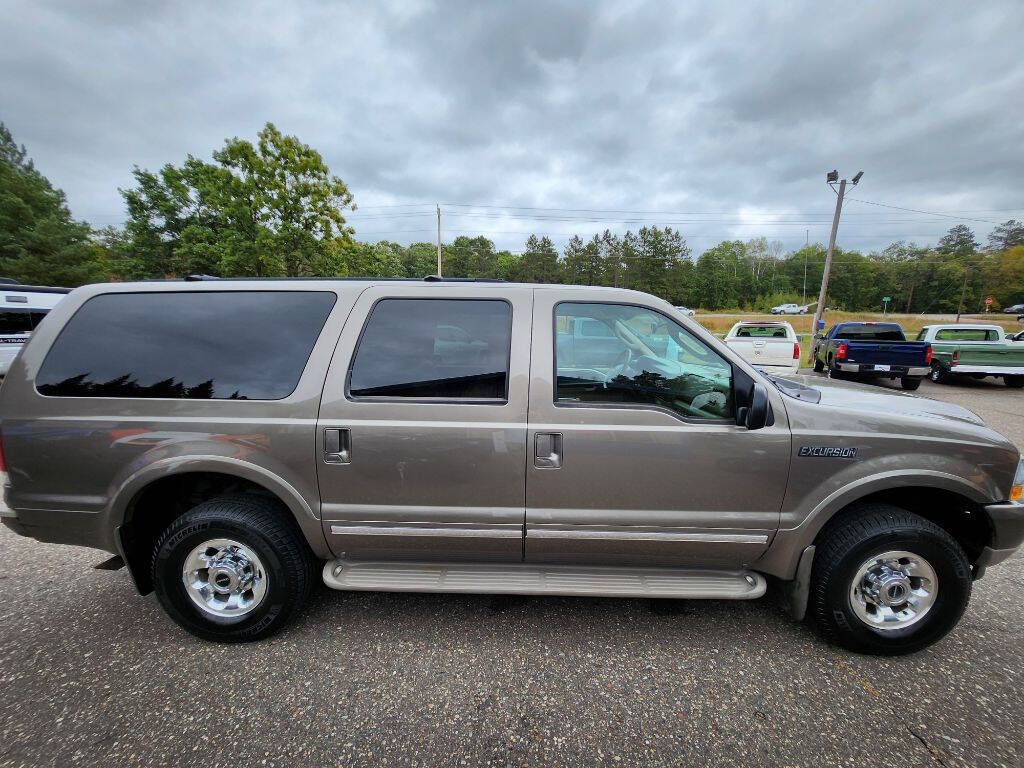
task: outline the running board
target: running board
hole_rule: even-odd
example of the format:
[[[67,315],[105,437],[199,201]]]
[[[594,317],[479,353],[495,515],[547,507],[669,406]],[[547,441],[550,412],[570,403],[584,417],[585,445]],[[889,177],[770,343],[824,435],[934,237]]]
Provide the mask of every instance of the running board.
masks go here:
[[[351,561],[337,559],[327,563],[322,571],[326,586],[339,590],[585,596],[704,599],[752,599],[761,597],[766,591],[766,579],[761,575],[751,571],[534,565],[530,564],[459,564]]]

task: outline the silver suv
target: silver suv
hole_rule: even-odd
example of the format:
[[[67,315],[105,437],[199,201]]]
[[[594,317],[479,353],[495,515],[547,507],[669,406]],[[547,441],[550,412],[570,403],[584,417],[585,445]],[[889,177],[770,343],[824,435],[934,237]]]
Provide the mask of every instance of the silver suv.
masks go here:
[[[457,281],[203,280],[89,286],[75,290],[42,322],[12,366],[0,396],[5,495],[3,522],[14,531],[43,541],[86,545],[115,554],[109,566],[126,565],[142,595],[154,590],[170,617],[199,637],[227,641],[254,640],[275,632],[297,610],[319,576],[332,589],[749,599],[764,595],[769,576],[778,581],[793,616],[809,615],[828,639],[862,652],[907,653],[932,643],[956,625],[984,568],[1007,558],[1024,539],[1021,460],[1015,446],[961,407],[809,377],[776,378],[757,370],[668,303],[646,294],[615,289]]]

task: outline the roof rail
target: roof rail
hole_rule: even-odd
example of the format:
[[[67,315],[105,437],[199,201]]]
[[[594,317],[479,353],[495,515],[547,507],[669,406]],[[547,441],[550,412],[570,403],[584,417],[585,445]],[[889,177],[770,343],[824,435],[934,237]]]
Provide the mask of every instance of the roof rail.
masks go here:
[[[502,283],[506,282],[503,278],[481,278],[459,277],[443,277],[439,275],[427,275],[422,279],[427,282],[459,282],[482,283]]]
[[[225,278],[203,274],[191,274],[182,279],[187,282],[200,281],[235,280],[240,281],[279,280],[314,280],[345,281],[398,281],[413,282],[416,278],[380,277],[367,276],[363,277],[247,277]],[[444,277],[437,275],[427,275],[421,279],[426,282],[457,282],[480,283],[506,283],[504,279],[496,278]]]

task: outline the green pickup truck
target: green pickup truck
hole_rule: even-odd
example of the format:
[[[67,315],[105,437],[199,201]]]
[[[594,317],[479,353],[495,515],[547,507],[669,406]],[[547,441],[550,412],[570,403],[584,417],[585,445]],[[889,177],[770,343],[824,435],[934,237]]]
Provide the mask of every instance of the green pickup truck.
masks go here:
[[[933,382],[948,382],[955,376],[968,376],[980,379],[989,376],[1002,378],[1007,387],[1024,388],[1024,344],[1015,343],[1007,339],[1002,328],[996,325],[964,324],[926,325],[917,336],[917,340],[930,342],[933,350],[930,377]]]

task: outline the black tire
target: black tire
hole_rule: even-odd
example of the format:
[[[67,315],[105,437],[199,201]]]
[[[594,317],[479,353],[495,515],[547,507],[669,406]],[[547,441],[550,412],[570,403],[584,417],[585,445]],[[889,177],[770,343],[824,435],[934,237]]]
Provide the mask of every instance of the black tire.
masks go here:
[[[162,606],[174,621],[191,633],[206,640],[225,642],[245,642],[263,639],[278,631],[306,600],[314,583],[316,560],[289,511],[274,499],[248,494],[236,494],[220,497],[201,503],[177,519],[158,537],[152,557],[152,577],[155,591]],[[205,541],[219,538],[232,539],[251,549],[262,562],[267,584],[265,595],[251,611],[240,617],[221,618],[205,612],[190,598],[182,579],[184,563],[190,552]]]
[[[815,351],[813,363],[813,368],[814,372],[821,373],[824,369],[824,364],[818,357]]]
[[[1020,388],[1024,387],[1024,376],[1021,375],[1003,376],[1005,386],[1012,388]]]
[[[935,383],[944,383],[948,381],[948,375],[943,365],[937,361],[933,361],[931,365],[931,370],[929,374],[929,379]]]
[[[918,390],[921,385],[922,378],[916,377],[900,377],[900,383],[903,390],[912,391]]]
[[[840,370],[834,366],[833,358],[829,357],[825,367],[826,377],[832,379],[840,379],[842,374]]]
[[[897,655],[915,652],[937,642],[956,625],[967,607],[972,587],[972,574],[970,564],[961,546],[943,529],[934,523],[900,508],[883,504],[864,504],[825,529],[819,537],[813,563],[808,612],[822,635],[828,640],[855,652],[884,655]],[[900,629],[880,630],[870,626],[857,616],[852,607],[851,588],[859,568],[869,558],[887,551],[907,551],[925,559],[934,570],[938,586],[934,602],[928,611],[914,623]]]

